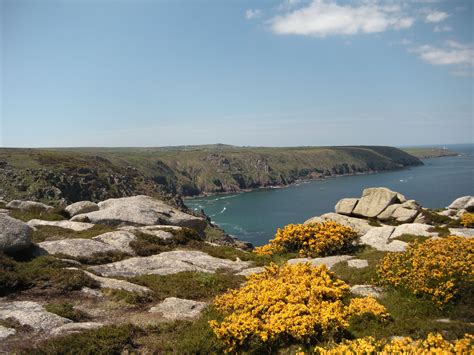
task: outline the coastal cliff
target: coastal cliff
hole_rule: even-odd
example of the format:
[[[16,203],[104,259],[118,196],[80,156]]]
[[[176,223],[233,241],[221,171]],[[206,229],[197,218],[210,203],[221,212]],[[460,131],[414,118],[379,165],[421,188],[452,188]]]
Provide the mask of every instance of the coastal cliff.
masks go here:
[[[100,201],[105,199],[143,194],[158,197],[172,204],[185,208],[179,196],[193,196],[206,194],[243,191],[256,188],[288,185],[300,180],[318,179],[333,176],[394,170],[423,164],[419,159],[397,148],[378,146],[328,147],[291,147],[285,148],[239,147],[223,145],[208,145],[159,148],[88,148],[66,149],[0,149],[0,197],[7,199],[24,198],[53,203],[69,203],[83,200]]]

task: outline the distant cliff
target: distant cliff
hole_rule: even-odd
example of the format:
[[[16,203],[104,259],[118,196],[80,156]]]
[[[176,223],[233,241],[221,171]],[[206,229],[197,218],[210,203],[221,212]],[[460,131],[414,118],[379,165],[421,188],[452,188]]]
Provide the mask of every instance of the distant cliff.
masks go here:
[[[156,148],[88,148],[66,149],[0,149],[0,199],[26,198],[47,201],[58,201],[62,199],[68,202],[84,200],[100,201],[112,197],[121,197],[139,194],[156,195],[180,206],[181,202],[178,196],[191,196],[203,194],[240,191],[254,188],[287,185],[299,180],[324,178],[330,176],[393,170],[423,164],[419,159],[397,148],[380,146],[320,147],[262,148],[218,145]]]

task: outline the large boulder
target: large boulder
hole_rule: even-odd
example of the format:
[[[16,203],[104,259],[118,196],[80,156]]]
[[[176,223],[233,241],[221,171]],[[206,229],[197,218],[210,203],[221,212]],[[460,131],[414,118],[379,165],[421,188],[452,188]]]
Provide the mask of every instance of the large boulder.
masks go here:
[[[402,241],[396,240],[391,240],[394,238],[393,235],[395,228],[390,226],[385,226],[383,227],[377,227],[373,228],[361,237],[361,243],[372,247],[380,251],[388,251],[393,252],[404,251],[407,246],[407,243]]]
[[[90,201],[80,201],[67,206],[64,210],[72,217],[76,215],[81,214],[97,211],[99,210],[99,206],[95,203]]]
[[[12,328],[8,328],[1,325],[0,326],[0,340],[2,340],[12,335],[16,334],[16,330]]]
[[[398,222],[403,223],[410,223],[414,221],[418,215],[421,208],[414,200],[410,200],[400,204],[394,204],[389,206],[382,212],[376,218],[383,221],[391,220],[392,219]]]
[[[146,257],[136,257],[117,262],[101,265],[91,267],[91,269],[102,276],[113,277],[130,277],[149,274],[166,275],[173,274],[185,271],[192,271],[210,273],[214,273],[220,269],[226,269],[231,271],[238,272],[250,267],[250,262],[243,261],[239,260],[235,261],[213,257],[201,251],[172,251]]]
[[[373,227],[369,225],[368,221],[363,219],[342,215],[335,213],[327,213],[320,216],[312,218],[304,222],[304,224],[319,223],[330,220],[351,228],[355,231],[360,235],[367,233]]]
[[[98,253],[120,252],[121,249],[99,241],[89,239],[78,238],[74,239],[68,239],[42,242],[38,244],[39,247],[38,254],[54,254],[52,255],[60,254],[72,257],[90,257]]]
[[[23,325],[29,326],[36,331],[50,331],[53,329],[73,321],[68,319],[46,311],[41,305],[35,302],[27,301],[14,301],[12,302],[6,302],[0,303],[0,320],[5,320],[11,318]]]
[[[412,223],[410,224],[404,224],[396,227],[393,232],[391,236],[392,239],[397,238],[405,234],[413,235],[417,236],[430,237],[436,236],[439,234],[433,230],[433,226],[425,224],[417,223]]]
[[[130,243],[138,238],[130,232],[126,231],[114,231],[112,232],[105,233],[92,238],[92,240],[98,241],[109,245],[119,251],[133,255],[135,254],[134,250],[131,248]],[[162,231],[164,233],[168,233],[163,231]]]
[[[19,220],[15,219],[11,217],[6,214],[0,214],[0,251],[14,252],[28,247],[31,245],[31,240],[32,228],[25,223]]]
[[[468,211],[470,212],[474,210],[474,196],[464,196],[459,198],[458,198],[451,203],[448,207],[448,209],[459,210],[463,209]]]
[[[364,189],[363,194],[359,201],[352,212],[353,215],[371,218],[375,217],[385,210],[388,206],[392,204],[406,201],[404,196],[387,188],[381,187],[376,188],[370,188]]]
[[[171,320],[177,320],[190,319],[197,318],[205,307],[207,306],[207,303],[173,297],[168,297],[163,302],[156,306],[151,308],[149,312],[154,313],[161,313],[164,318]]]
[[[130,225],[135,226],[158,225],[173,225],[192,228],[199,231],[203,231],[207,224],[205,219],[188,214],[168,205],[164,202],[148,196],[140,195],[139,196],[110,199],[99,203],[99,211],[76,215],[70,220],[84,220],[85,216],[91,223],[111,225]]]
[[[339,200],[335,207],[335,212],[339,214],[346,215],[351,215],[359,200],[360,199],[354,198],[346,198]]]
[[[6,206],[7,208],[12,209],[17,209],[26,211],[31,210],[43,211],[45,212],[53,210],[53,207],[39,202],[22,200],[14,200],[9,202]]]

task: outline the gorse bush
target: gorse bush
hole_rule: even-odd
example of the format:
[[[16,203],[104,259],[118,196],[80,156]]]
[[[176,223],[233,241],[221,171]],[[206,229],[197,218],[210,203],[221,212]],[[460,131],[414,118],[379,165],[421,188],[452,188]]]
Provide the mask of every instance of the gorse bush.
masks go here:
[[[377,340],[372,337],[367,337],[350,341],[345,341],[330,348],[316,347],[314,352],[321,355],[358,354],[472,354],[474,351],[474,335],[467,334],[461,339],[451,342],[444,339],[442,335],[433,333],[428,335],[426,339],[416,341],[409,337],[398,338],[390,340]]]
[[[472,287],[474,279],[474,240],[462,237],[451,236],[446,238],[436,239],[430,239],[423,242],[416,242],[409,244],[406,251],[387,254],[379,264],[377,270],[382,284],[405,289],[416,295],[427,296],[439,306],[442,307],[452,300],[459,292],[462,287]]]
[[[262,255],[268,255],[292,252],[296,252],[303,256],[324,256],[334,254],[343,250],[351,246],[357,237],[357,233],[352,229],[332,221],[326,221],[326,222],[310,224],[289,224],[282,229],[278,229],[274,239],[270,240],[269,244],[256,248],[255,253]]]
[[[465,227],[473,227],[474,225],[474,213],[464,213],[461,218],[460,223]]]
[[[250,276],[246,284],[237,290],[231,290],[215,299],[214,305],[224,318],[221,322],[214,320],[209,323],[217,337],[223,341],[227,347],[227,352],[246,348],[252,344],[259,343],[270,347],[276,344],[307,343],[318,340],[329,340],[339,336],[343,330],[348,329],[351,317],[370,314],[382,321],[388,317],[387,310],[372,298],[359,298],[351,301],[349,305],[344,302],[349,294],[349,285],[340,280],[323,265],[315,267],[307,263],[278,267],[275,263],[268,266],[263,273]]]

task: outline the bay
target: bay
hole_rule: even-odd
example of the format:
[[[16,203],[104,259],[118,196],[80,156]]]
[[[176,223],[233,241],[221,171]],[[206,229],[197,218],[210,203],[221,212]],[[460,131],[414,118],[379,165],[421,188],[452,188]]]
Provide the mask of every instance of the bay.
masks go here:
[[[257,246],[267,243],[275,233],[276,229],[290,223],[301,223],[314,216],[334,211],[334,207],[338,200],[345,197],[360,197],[363,189],[369,187],[387,187],[419,202],[423,207],[440,208],[447,206],[457,197],[474,194],[474,144],[468,145],[448,145],[449,149],[461,153],[459,156],[428,159],[423,160],[425,165],[408,169],[372,174],[337,177],[302,183],[283,188],[261,189],[243,193],[218,195],[188,199],[185,202],[188,207],[195,210],[203,209],[213,222],[235,237],[248,241]]]

